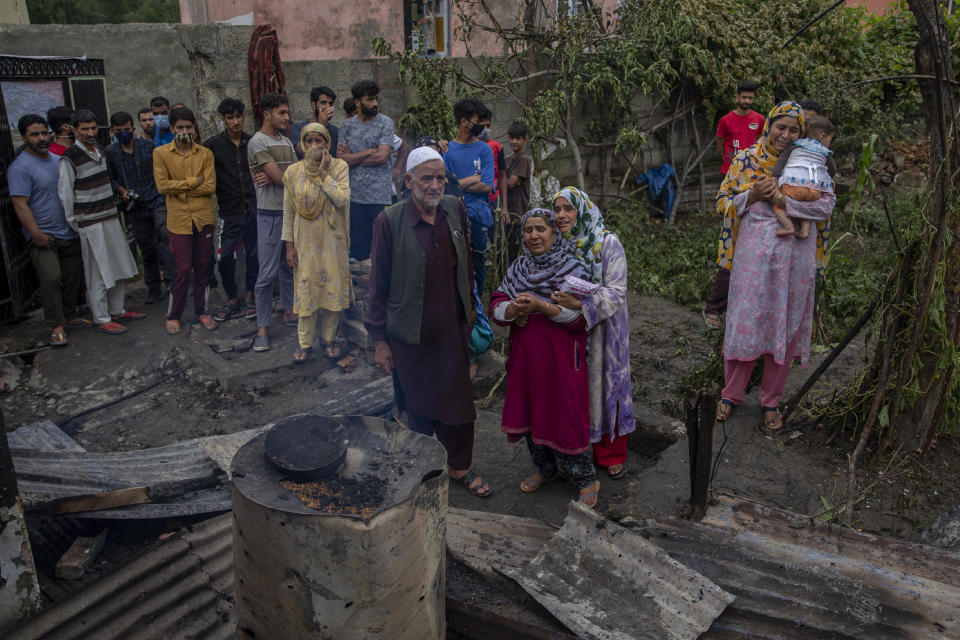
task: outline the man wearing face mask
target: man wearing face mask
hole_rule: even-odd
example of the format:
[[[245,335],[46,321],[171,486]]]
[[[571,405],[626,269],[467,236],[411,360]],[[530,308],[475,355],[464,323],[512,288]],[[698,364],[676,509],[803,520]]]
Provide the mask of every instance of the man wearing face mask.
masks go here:
[[[194,307],[198,322],[207,330],[216,330],[217,324],[207,308],[207,288],[210,260],[213,249],[216,179],[214,158],[210,150],[194,142],[196,130],[196,118],[191,110],[181,107],[170,113],[171,127],[175,134],[174,142],[153,150],[154,174],[158,191],[166,196],[167,226],[171,251],[176,262],[176,276],[172,290],[166,325],[166,334],[175,335],[181,332],[181,318],[185,308],[192,271]]]
[[[157,208],[163,204],[163,197],[157,192],[153,169],[153,147],[152,142],[134,137],[134,124],[132,115],[122,111],[113,114],[110,121],[117,141],[106,148],[106,157],[111,183],[115,192],[119,194],[124,204],[124,221],[133,234],[143,259],[143,278],[148,290],[146,304],[153,304],[162,301],[161,280],[158,262],[158,252],[154,213]]]
[[[489,194],[493,191],[494,177],[494,158],[490,146],[478,138],[484,128],[481,119],[487,109],[480,101],[473,98],[464,98],[454,105],[454,117],[458,124],[458,133],[454,140],[449,142],[447,151],[443,156],[446,168],[458,178],[469,217],[475,276],[478,291],[484,291],[487,230],[493,223],[493,215],[490,205]]]
[[[298,158],[302,160],[304,156],[300,141],[301,131],[307,124],[316,123],[323,125],[329,133],[331,138],[331,146],[330,155],[334,158],[338,157],[336,152],[339,140],[339,128],[331,123],[334,112],[336,93],[330,88],[323,85],[312,88],[310,97],[311,105],[311,118],[302,122],[291,124],[289,139],[294,143]]]
[[[363,80],[353,85],[351,92],[359,108],[358,115],[343,122],[340,129],[340,141],[337,156],[347,162],[350,168],[350,188],[351,198],[350,221],[350,256],[358,260],[366,260],[370,255],[374,219],[383,209],[391,204],[393,191],[392,172],[392,154],[394,138],[394,123],[390,118],[379,112],[379,86],[371,80]]]
[[[174,140],[174,133],[171,129],[170,114],[170,103],[168,99],[162,96],[156,96],[150,101],[150,106],[154,121],[154,127],[153,142],[155,148],[163,145],[168,144]]]
[[[60,160],[58,190],[67,223],[80,235],[88,302],[99,331],[111,335],[124,334],[128,329],[117,321],[143,319],[145,314],[124,310],[124,280],[137,275],[137,268],[128,246],[119,218],[104,156],[97,142],[98,125],[94,113],[82,108],[75,113],[76,143],[66,150]]]

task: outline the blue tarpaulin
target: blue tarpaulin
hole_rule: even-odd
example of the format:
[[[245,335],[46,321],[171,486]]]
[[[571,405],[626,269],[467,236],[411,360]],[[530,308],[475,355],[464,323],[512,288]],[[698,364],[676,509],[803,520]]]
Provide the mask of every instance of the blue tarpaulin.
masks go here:
[[[670,163],[651,168],[635,180],[639,184],[649,184],[648,193],[651,199],[663,206],[665,218],[670,216],[676,196],[676,186],[673,178],[676,173],[674,168]]]

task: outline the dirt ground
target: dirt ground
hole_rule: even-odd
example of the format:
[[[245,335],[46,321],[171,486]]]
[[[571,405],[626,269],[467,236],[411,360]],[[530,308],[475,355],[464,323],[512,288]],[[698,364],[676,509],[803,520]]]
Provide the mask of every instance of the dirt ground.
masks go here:
[[[139,282],[129,287],[129,308],[148,313],[148,319],[131,323],[124,336],[104,336],[91,329],[71,331],[69,347],[0,361],[0,374],[16,388],[0,397],[8,431],[41,419],[53,419],[90,451],[107,451],[152,447],[200,436],[230,433],[271,423],[286,416],[314,408],[333,394],[377,379],[371,353],[359,350],[359,368],[346,375],[323,357],[297,368],[289,362],[297,331],[292,327],[273,327],[273,350],[262,355],[248,350],[255,326],[249,321],[234,319],[212,333],[193,325],[178,337],[164,335],[162,306],[143,306],[145,291]],[[815,515],[843,500],[846,492],[845,459],[853,445],[845,433],[829,440],[833,429],[797,419],[775,435],[761,432],[757,392],[753,389],[728,423],[717,428],[715,452],[722,445],[713,488],[796,512]],[[631,294],[629,299],[635,404],[638,408],[638,434],[648,430],[653,419],[661,424],[682,419],[680,379],[707,360],[718,336],[706,330],[699,314],[662,299]],[[864,493],[853,525],[864,530],[915,540],[923,528],[960,499],[960,447],[954,438],[941,440],[925,460],[904,470],[886,460],[865,464],[858,482]],[[509,444],[499,429],[502,388],[486,403],[478,402],[474,469],[489,480],[495,495],[480,500],[458,486],[450,489],[451,506],[536,517],[558,526],[577,490],[564,482],[549,483],[533,495],[520,493],[519,484],[533,470],[524,444]],[[689,495],[689,470],[686,438],[666,448],[651,449],[639,436],[632,437],[627,477],[614,481],[601,472],[599,511],[618,520],[677,515]],[[38,311],[27,319],[3,327],[0,347],[7,353],[45,343],[46,334]],[[829,401],[834,385],[842,385],[858,369],[864,353],[862,340],[854,342],[825,376],[813,394]],[[823,357],[821,353],[807,369],[794,371],[785,396],[789,398]],[[151,385],[148,390],[120,402],[117,398]],[[222,290],[213,290],[211,304],[218,305]]]

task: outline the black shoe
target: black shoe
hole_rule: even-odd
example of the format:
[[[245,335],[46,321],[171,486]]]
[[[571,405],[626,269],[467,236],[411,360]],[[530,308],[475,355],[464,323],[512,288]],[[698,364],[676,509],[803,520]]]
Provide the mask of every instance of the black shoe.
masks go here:
[[[220,310],[213,314],[214,319],[218,322],[223,322],[240,314],[241,310],[241,306],[236,303],[227,302]]]
[[[146,297],[145,304],[155,304],[164,300],[164,296],[161,290],[149,291]]]

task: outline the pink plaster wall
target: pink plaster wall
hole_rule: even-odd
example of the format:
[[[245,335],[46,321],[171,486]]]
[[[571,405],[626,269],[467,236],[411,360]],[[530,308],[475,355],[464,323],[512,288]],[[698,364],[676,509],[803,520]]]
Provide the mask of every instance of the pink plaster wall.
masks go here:
[[[889,6],[893,4],[893,0],[848,0],[844,3],[849,7],[862,6],[866,8],[868,12],[879,15],[884,13]]]
[[[371,41],[377,36],[382,36],[394,43],[395,49],[403,39],[403,7],[400,1],[363,2],[337,1],[319,3],[315,0],[253,0],[255,25],[270,23],[277,31],[280,41],[281,60],[361,59],[373,57]]]

